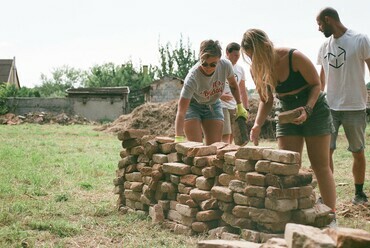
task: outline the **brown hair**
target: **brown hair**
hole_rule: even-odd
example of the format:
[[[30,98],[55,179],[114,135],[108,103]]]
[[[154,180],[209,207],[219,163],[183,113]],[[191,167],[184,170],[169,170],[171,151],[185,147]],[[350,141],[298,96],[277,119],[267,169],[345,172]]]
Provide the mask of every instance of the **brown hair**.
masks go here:
[[[258,92],[261,98],[264,102],[268,100],[268,90],[275,90],[277,82],[276,76],[274,70],[275,70],[276,54],[273,44],[270,40],[267,34],[263,31],[259,29],[249,29],[244,33],[243,38],[241,43],[242,51],[246,54],[248,51],[252,53],[251,64],[251,68],[252,76]]]
[[[201,44],[200,46],[199,57],[201,63],[202,63],[210,57],[221,57],[222,53],[221,47],[218,41],[208,40],[204,40]]]

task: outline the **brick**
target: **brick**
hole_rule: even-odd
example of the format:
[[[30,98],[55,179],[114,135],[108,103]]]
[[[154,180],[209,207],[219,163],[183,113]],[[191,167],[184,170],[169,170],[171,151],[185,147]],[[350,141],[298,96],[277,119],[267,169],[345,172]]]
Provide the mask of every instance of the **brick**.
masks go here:
[[[172,163],[173,162],[179,162],[181,161],[181,157],[180,154],[176,153],[178,152],[172,152],[174,153],[167,154],[167,158],[168,162]]]
[[[232,144],[228,144],[228,145],[218,150],[217,151],[216,155],[218,159],[223,159],[225,154],[225,153],[237,151],[239,148],[239,146],[237,145]]]
[[[164,163],[163,166],[163,170],[166,174],[167,173],[178,175],[185,175],[190,173],[191,169],[192,168],[188,165],[181,163],[173,162],[175,163]]]
[[[163,144],[174,143],[174,138],[160,136],[156,136],[155,139],[155,141],[159,143],[159,144]]]
[[[222,173],[222,172],[223,171],[218,168],[214,166],[211,166],[203,168],[201,172],[204,177],[207,178],[214,178]]]
[[[196,215],[196,220],[199,221],[207,222],[208,221],[217,220],[221,218],[222,212],[223,211],[217,210],[207,210],[203,211],[199,211]]]
[[[246,174],[246,180],[249,185],[260,186],[266,186],[266,176],[262,174],[255,172],[250,172]]]
[[[267,174],[265,180],[266,178],[266,185],[269,186],[273,186],[279,188],[285,188],[298,187],[305,186],[311,183],[312,181],[312,173],[305,172],[301,171],[296,175],[284,176],[280,176],[271,174]]]
[[[296,164],[300,164],[300,154],[297,152],[295,152],[287,150],[266,149],[265,149],[263,152],[263,159],[269,160],[271,161],[285,163]]]
[[[195,188],[195,189],[190,190],[190,195],[193,200],[197,202],[199,202],[211,199],[211,193],[210,191],[200,190]]]
[[[181,154],[186,155],[189,149],[193,147],[200,146],[204,145],[202,144],[204,143],[196,142],[180,142],[182,143],[177,143],[175,147],[176,151]]]
[[[195,186],[196,184],[196,180],[198,176],[199,175],[189,174],[185,174],[187,175],[182,175],[180,178],[180,183],[181,183],[188,186]]]
[[[301,198],[310,197],[313,191],[313,190],[312,186],[308,185],[307,186],[297,187],[287,188],[282,189],[274,187],[271,186],[266,189],[266,196],[271,198],[282,199],[296,199]]]
[[[236,151],[231,151],[233,152],[228,152],[224,154],[224,159],[226,164],[235,165],[236,156],[235,158]]]
[[[122,147],[128,149],[141,145],[141,143],[140,139],[132,138],[134,139],[129,139],[122,141]]]
[[[246,187],[246,183],[242,181],[238,180],[231,180],[229,183],[228,187],[234,192],[243,193],[244,193],[245,187]]]
[[[221,186],[214,186],[211,191],[212,196],[217,199],[226,202],[232,202],[233,200],[233,194],[231,190],[227,187]]]
[[[282,212],[290,211],[298,208],[298,200],[296,199],[281,199],[269,198],[265,198],[265,208],[268,209],[269,209]]]
[[[198,146],[189,148],[188,151],[186,155],[190,157],[199,157],[203,156],[216,155],[217,149],[217,147],[212,145],[208,146],[202,145],[203,146]]]
[[[127,130],[126,130],[118,132],[117,136],[119,140],[123,141],[124,140],[139,138],[141,138],[145,135],[148,135],[149,133],[149,131],[148,130],[136,129],[129,129]]]
[[[255,197],[264,198],[266,195],[266,188],[264,187],[259,186],[247,185],[244,190],[244,194],[251,197]]]
[[[255,167],[256,161],[243,159],[236,159],[235,162],[235,168],[237,171],[244,172],[251,172],[255,171]]]
[[[221,186],[226,186],[228,187],[231,180],[235,180],[236,178],[237,177],[224,173],[222,173],[222,174],[218,176],[218,180],[219,184],[223,185]]]
[[[294,175],[298,174],[300,168],[300,164],[296,163],[298,164],[291,163],[293,164],[287,164],[275,162],[271,162],[270,167],[270,173],[278,175]]]
[[[322,232],[319,228],[291,223],[289,223],[286,225],[284,237],[289,248],[290,247],[318,247],[335,248],[336,246],[334,240],[330,238],[327,234],[322,233]]]
[[[263,173],[265,174],[270,173],[271,169],[270,168],[271,161],[267,160],[260,160],[255,164],[255,168],[256,172]]]
[[[263,153],[262,155],[263,150],[267,149],[271,149],[271,147],[251,146],[245,145],[247,146],[244,146],[240,147],[235,155],[237,159],[255,160],[259,160],[263,159]]]
[[[203,190],[210,191],[211,189],[214,185],[215,180],[212,178],[206,178],[202,176],[196,178],[196,183],[195,185],[198,189]]]
[[[167,155],[163,154],[153,154],[152,157],[153,162],[156,163],[161,164],[166,163],[168,162],[168,158]]]

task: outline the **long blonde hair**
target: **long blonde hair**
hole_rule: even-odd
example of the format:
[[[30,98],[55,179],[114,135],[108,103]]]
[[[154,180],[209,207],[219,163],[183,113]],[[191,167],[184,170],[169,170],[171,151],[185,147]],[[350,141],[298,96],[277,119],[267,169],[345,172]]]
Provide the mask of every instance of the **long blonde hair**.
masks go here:
[[[268,98],[269,91],[274,91],[277,84],[277,78],[275,73],[276,53],[273,44],[270,40],[267,34],[263,31],[259,29],[249,29],[244,33],[241,45],[243,53],[243,58],[245,59],[244,55],[248,52],[252,53],[251,64],[251,68],[252,76],[258,92],[260,96],[262,101],[266,102]]]

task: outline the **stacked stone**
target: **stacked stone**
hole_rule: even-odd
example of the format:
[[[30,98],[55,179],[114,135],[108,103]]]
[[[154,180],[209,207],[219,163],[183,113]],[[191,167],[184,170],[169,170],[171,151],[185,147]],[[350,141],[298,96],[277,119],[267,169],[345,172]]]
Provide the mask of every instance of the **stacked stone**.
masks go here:
[[[222,143],[215,144],[211,146],[205,146],[201,143],[195,142],[185,142],[176,144],[177,155],[181,158],[181,162],[164,164],[164,172],[170,174],[171,181],[176,183],[178,187],[178,194],[176,202],[171,202],[172,208],[167,215],[167,219],[176,222],[174,230],[179,233],[183,233],[190,234],[195,232],[200,233],[206,232],[211,229],[216,228],[219,224],[220,217],[222,213],[218,208],[216,199],[212,197],[211,190],[214,186],[216,181],[215,178],[221,173],[220,169],[211,165],[216,158],[217,149],[228,144]]]
[[[231,181],[229,187],[233,192],[234,201],[236,205],[232,211],[233,216],[229,217],[228,223],[232,225],[240,217],[244,219],[245,227],[241,227],[241,238],[255,242],[264,242],[273,237],[281,237],[284,232],[286,224],[290,222],[321,227],[328,225],[331,220],[329,216],[330,208],[324,205],[319,205],[315,206],[315,200],[311,197],[313,194],[313,189],[310,184],[312,180],[312,174],[300,170],[300,157],[299,153],[283,150],[278,150],[267,147],[259,147],[245,146],[239,148],[235,155],[236,173],[241,180],[236,182]]]
[[[149,136],[147,131],[141,130],[127,130],[119,133],[118,137],[122,142],[123,149],[114,181],[115,193],[119,195],[118,206],[125,210],[131,209],[148,213],[154,222],[160,222],[177,233],[188,234],[208,232],[218,238],[227,239],[237,239],[241,238],[254,242],[264,242],[272,237],[281,237],[287,223],[291,222],[319,227],[327,225],[330,221],[329,215],[330,209],[323,204],[314,206],[314,201],[311,197],[312,191],[310,184],[312,180],[312,174],[300,171],[300,160],[299,153],[273,149],[266,147],[245,146],[241,147],[220,142],[206,147],[202,143],[192,142],[174,143],[173,138]]]
[[[148,207],[140,201],[142,195],[143,185],[144,185],[142,176],[140,172],[140,168],[145,167],[149,164],[149,160],[144,157],[144,149],[142,141],[143,136],[148,136],[149,132],[144,130],[126,130],[118,133],[118,138],[122,143],[123,150],[120,153],[121,159],[118,164],[118,168],[116,171],[116,177],[113,182],[115,186],[114,193],[118,194],[119,196],[117,204],[119,208],[125,206],[135,210],[147,211]]]

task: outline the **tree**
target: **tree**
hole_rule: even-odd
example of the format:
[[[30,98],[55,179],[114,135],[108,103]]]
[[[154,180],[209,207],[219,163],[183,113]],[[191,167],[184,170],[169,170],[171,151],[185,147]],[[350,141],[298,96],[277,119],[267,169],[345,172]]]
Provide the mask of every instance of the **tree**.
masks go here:
[[[184,79],[186,76],[189,70],[197,61],[195,57],[195,51],[191,49],[191,45],[188,39],[186,46],[183,41],[183,37],[181,36],[180,40],[177,44],[175,49],[172,49],[170,43],[168,43],[164,46],[159,44],[160,62],[160,67],[158,70],[158,77],[162,77],[166,75],[172,75]]]
[[[368,90],[369,88],[370,90],[370,82],[369,82],[366,84]]]
[[[140,89],[150,84],[154,79],[156,72],[156,68],[151,66],[140,66],[139,70],[135,69],[131,61],[129,61],[124,64],[116,66],[112,63],[108,63],[101,65],[96,65],[90,69],[90,71],[86,73],[87,77],[84,86],[87,87],[107,87],[128,86],[132,89]]]
[[[35,89],[39,91],[40,95],[43,97],[48,97],[65,96],[65,91],[70,88],[78,87],[84,84],[86,77],[84,72],[78,69],[73,68],[66,65],[59,68],[54,69],[51,74],[53,75],[49,78],[45,75],[41,73],[41,86],[36,86]]]

